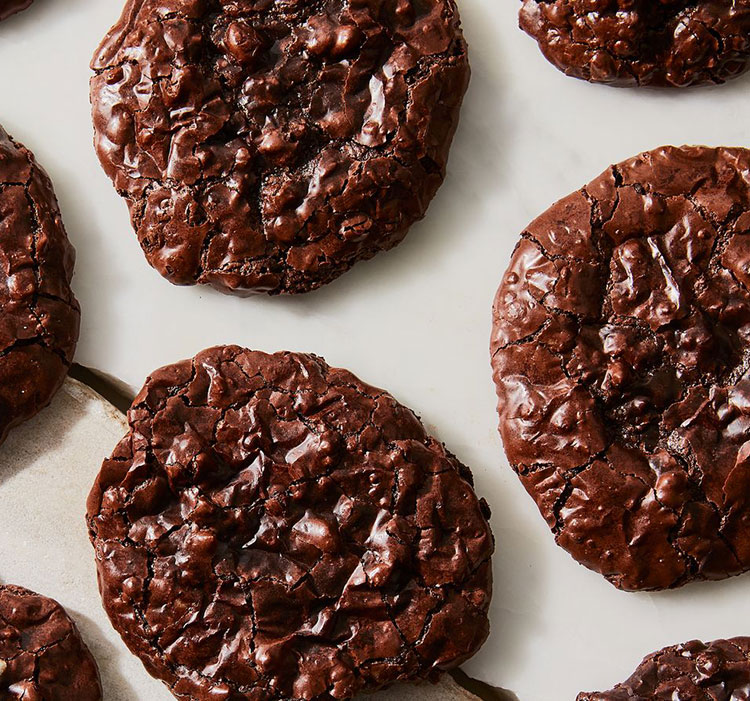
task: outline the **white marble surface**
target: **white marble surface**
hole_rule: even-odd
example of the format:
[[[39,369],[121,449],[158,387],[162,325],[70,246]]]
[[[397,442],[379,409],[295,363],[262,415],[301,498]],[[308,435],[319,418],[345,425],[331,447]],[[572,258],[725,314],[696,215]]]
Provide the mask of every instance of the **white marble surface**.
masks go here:
[[[399,248],[357,268],[320,292],[294,299],[231,299],[209,290],[173,288],[147,266],[129,226],[126,209],[99,168],[92,150],[87,91],[87,62],[97,42],[118,14],[122,0],[36,0],[32,9],[0,26],[0,123],[34,150],[53,178],[70,235],[79,252],[75,288],[84,308],[83,334],[77,359],[136,388],[151,369],[217,343],[234,342],[269,351],[283,348],[313,351],[387,389],[422,415],[426,422],[475,471],[478,487],[492,504],[498,545],[492,638],[466,669],[476,677],[513,690],[522,701],[573,699],[577,690],[607,687],[629,674],[644,654],[662,645],[694,637],[710,638],[750,632],[750,577],[658,595],[621,594],[556,548],[535,508],[507,467],[495,429],[494,399],[487,352],[492,295],[522,227],[555,200],[591,179],[611,163],[664,143],[749,144],[750,75],[725,86],[679,92],[622,90],[592,86],[564,77],[545,62],[530,39],[516,29],[517,0],[460,0],[466,34],[470,43],[473,79],[452,153],[449,176],[428,214]]]

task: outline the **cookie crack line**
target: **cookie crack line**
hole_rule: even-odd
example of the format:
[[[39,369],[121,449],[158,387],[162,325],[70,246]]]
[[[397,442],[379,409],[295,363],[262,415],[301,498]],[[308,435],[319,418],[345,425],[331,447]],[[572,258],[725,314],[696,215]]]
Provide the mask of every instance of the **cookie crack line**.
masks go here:
[[[332,281],[357,263],[398,245],[414,222],[422,218],[444,177],[449,150],[469,76],[467,50],[454,0],[428,0],[418,3],[320,1],[271,4],[202,2],[180,12],[165,12],[157,0],[128,0],[120,20],[103,41],[92,62],[91,91],[96,148],[102,165],[130,209],[132,222],[149,263],[174,284],[208,284],[227,293],[303,293]]]
[[[208,699],[222,693],[227,699],[342,699],[407,680],[434,679],[471,656],[487,637],[493,542],[487,504],[475,495],[470,471],[425,431],[417,417],[386,393],[313,356],[293,353],[264,354],[232,346],[208,349],[192,359],[155,371],[128,411],[130,431],[104,463],[88,500],[88,526],[95,552],[105,610],[129,647],[177,698]]]
[[[46,173],[39,167],[30,151],[15,141],[0,126],[0,232],[2,239],[0,250],[0,305],[3,310],[3,324],[0,330],[0,436],[1,443],[12,428],[33,416],[48,404],[61,384],[72,362],[79,332],[80,309],[71,289],[75,253],[68,240],[52,185]]]
[[[556,541],[584,565],[599,572],[620,588],[637,590],[676,587],[696,579],[718,579],[750,570],[746,461],[750,455],[749,395],[750,271],[750,152],[740,148],[662,147],[615,166],[577,192],[557,203],[525,229],[495,298],[491,355],[499,403],[500,428],[508,458],[555,534]]]

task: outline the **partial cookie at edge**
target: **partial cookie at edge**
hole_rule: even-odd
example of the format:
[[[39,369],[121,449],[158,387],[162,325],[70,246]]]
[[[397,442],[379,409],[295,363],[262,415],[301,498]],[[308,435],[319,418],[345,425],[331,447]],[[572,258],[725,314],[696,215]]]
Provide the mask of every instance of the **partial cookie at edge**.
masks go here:
[[[4,20],[13,15],[26,9],[31,5],[33,0],[0,0],[0,21]]]
[[[62,383],[73,358],[79,331],[80,309],[70,286],[76,254],[68,240],[50,180],[36,162],[31,152],[16,142],[0,127],[0,307],[3,311],[0,327],[0,443],[11,428],[30,418],[47,405]]]
[[[541,51],[550,62],[566,74],[589,81],[625,86],[644,86],[681,87],[705,83],[721,83],[745,71],[750,59],[750,5],[747,1],[709,0],[700,2],[636,0],[614,0],[592,3],[581,0],[523,0],[519,17],[521,28],[538,42]]]
[[[577,701],[650,701],[654,699],[733,699],[745,698],[750,684],[750,638],[739,637],[705,643],[694,641],[665,648],[646,657],[629,679],[608,691],[578,694]]]
[[[102,701],[102,691],[97,666],[72,620],[57,602],[19,587],[0,584],[0,696],[4,699],[59,701]]]

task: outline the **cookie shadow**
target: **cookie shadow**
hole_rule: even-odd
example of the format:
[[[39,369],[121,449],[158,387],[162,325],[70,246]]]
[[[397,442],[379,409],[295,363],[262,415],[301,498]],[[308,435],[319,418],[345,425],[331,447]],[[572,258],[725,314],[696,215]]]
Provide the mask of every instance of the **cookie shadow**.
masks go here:
[[[715,601],[730,597],[734,599],[740,593],[746,591],[750,582],[748,578],[750,573],[745,572],[722,580],[712,581],[711,580],[690,582],[676,589],[667,590],[645,594],[653,598],[660,603],[677,606],[684,606],[698,602],[711,606]]]
[[[524,520],[515,516],[512,495],[508,494],[494,503],[492,525],[496,540],[497,551],[493,559],[493,598],[490,611],[491,636],[486,653],[465,668],[469,675],[486,678],[491,674],[502,684],[504,675],[503,670],[511,670],[521,665],[533,656],[535,617],[528,614],[526,606],[543,597],[544,588],[549,585],[546,573],[548,569],[537,542],[521,531],[519,525]],[[514,698],[512,690],[498,689],[499,698]],[[500,660],[501,671],[493,674],[493,661],[496,666]]]
[[[486,448],[466,444],[456,445],[455,436],[446,436],[428,423],[429,432],[440,440],[445,440],[448,447],[460,461],[472,468],[477,495],[485,498],[491,509],[490,525],[495,539],[495,551],[492,559],[493,581],[492,599],[489,612],[490,636],[478,653],[453,674],[458,683],[485,701],[512,701],[517,698],[512,689],[505,688],[504,678],[510,679],[512,671],[532,658],[536,616],[528,614],[528,608],[543,597],[545,589],[550,583],[547,576],[548,568],[540,542],[529,536],[523,529],[527,520],[519,505],[527,505],[528,496],[504,458],[499,438],[494,438],[493,445],[498,459],[488,464]],[[492,679],[496,686],[478,680]]]
[[[678,88],[652,86],[630,87],[622,87],[598,83],[589,83],[587,87],[590,90],[597,90],[609,93],[614,96],[622,94],[635,97],[641,94],[665,103],[682,103],[685,109],[689,111],[692,99],[709,95],[718,100],[733,94],[746,95],[750,86],[750,67],[741,74],[723,83],[707,83]],[[714,145],[747,147],[747,144],[722,143]],[[585,82],[574,78],[567,78],[579,82]],[[689,144],[693,145],[704,145],[702,144]]]
[[[96,622],[75,610],[70,612],[75,621],[85,642],[95,659],[99,669],[103,690],[103,701],[131,701],[138,698],[138,693],[129,680],[118,667],[117,658],[122,654],[106,636]]]

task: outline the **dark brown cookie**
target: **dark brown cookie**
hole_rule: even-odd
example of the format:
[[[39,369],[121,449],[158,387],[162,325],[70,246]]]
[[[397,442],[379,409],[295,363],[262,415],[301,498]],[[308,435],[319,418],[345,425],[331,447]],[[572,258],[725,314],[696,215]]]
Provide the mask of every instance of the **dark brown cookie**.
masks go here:
[[[679,87],[703,83],[721,83],[744,72],[750,57],[750,0],[565,0],[523,0],[519,26],[536,40],[547,59],[566,74],[590,81],[626,86],[643,85]]]
[[[471,472],[427,433],[417,417],[385,392],[365,384],[345,370],[331,368],[315,356],[290,353],[267,354],[234,347],[217,347],[151,374],[128,414],[131,430],[104,464],[88,501],[88,521],[105,609],[126,643],[153,675],[165,681],[177,698],[201,700],[343,699],[399,681],[434,678],[473,655],[487,637],[493,543],[486,504],[473,493]]]
[[[91,85],[96,148],[104,168],[128,203],[133,224],[149,263],[174,284],[206,283],[226,292],[300,293],[316,288],[346,272],[354,263],[399,244],[411,224],[422,217],[444,177],[448,153],[470,72],[454,0],[231,0],[128,0],[121,19],[102,43],[91,65],[96,73]]]
[[[750,150],[725,148],[663,147],[612,167],[591,183],[554,205],[524,231],[495,299],[492,361],[499,400],[500,428],[508,458],[553,531],[558,543],[583,564],[605,575],[617,587],[634,590],[675,587],[694,579],[719,579],[750,570]]]
[[[750,698],[750,638],[740,637],[706,643],[695,641],[663,649],[646,657],[629,679],[606,692],[580,693],[577,701],[652,701],[662,699],[666,701],[735,701]]]
[[[5,701],[99,701],[103,698],[97,666],[72,620],[57,602],[19,587],[0,585],[0,699]]]
[[[0,327],[0,443],[12,427],[31,417],[48,404],[63,381],[72,360],[78,336],[80,311],[70,287],[75,255],[67,238],[51,183],[28,150],[14,141],[0,127],[0,308],[3,312]]]
[[[28,8],[32,4],[32,0],[0,0],[0,21],[4,20],[12,15]]]

